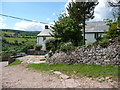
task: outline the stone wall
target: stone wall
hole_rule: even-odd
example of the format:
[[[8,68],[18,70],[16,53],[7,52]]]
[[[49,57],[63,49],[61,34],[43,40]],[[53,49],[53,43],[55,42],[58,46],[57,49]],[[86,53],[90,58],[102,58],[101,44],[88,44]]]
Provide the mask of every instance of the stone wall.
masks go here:
[[[104,48],[99,45],[88,46],[84,46],[79,48],[72,52],[68,52],[56,51],[54,55],[53,53],[53,56],[52,56],[48,58],[47,57],[46,63],[49,64],[90,64],[105,65],[111,64],[112,65],[119,65],[120,63],[120,41],[116,41],[109,43],[108,47]]]

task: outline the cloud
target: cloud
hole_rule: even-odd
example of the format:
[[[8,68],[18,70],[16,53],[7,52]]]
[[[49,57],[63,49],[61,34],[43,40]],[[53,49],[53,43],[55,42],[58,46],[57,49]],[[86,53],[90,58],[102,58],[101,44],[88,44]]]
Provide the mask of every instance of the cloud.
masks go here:
[[[51,19],[50,18],[46,18],[46,21],[50,21]]]
[[[5,19],[4,18],[0,17],[0,29],[4,29],[8,26],[4,23]]]
[[[95,18],[92,20],[90,21],[102,21],[107,18],[112,19],[113,18],[112,11],[112,7],[107,6],[107,0],[98,0],[99,2],[99,4],[95,7],[94,14]]]
[[[102,21],[107,18],[112,19],[113,18],[112,13],[112,7],[108,7],[107,4],[107,0],[98,0],[99,4],[95,7],[94,14],[95,18],[92,20],[89,21]],[[64,13],[68,14],[67,10],[66,9],[70,1],[71,3],[72,0],[69,0],[68,1],[65,5],[65,11],[64,11],[60,14],[64,14]],[[74,1],[75,1],[77,0],[73,0]]]
[[[20,21],[22,22],[18,22],[14,25],[14,29],[18,30],[31,31],[42,31],[44,27],[44,24],[34,22],[30,22]]]

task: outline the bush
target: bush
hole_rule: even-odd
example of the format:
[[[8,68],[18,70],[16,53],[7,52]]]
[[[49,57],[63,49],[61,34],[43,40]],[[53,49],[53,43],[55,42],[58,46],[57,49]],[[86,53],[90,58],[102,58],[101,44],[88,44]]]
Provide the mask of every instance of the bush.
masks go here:
[[[55,38],[50,38],[45,41],[46,50],[50,51],[50,50],[54,51],[60,48],[60,45],[61,41],[58,37],[57,39]]]
[[[75,46],[72,46],[74,45],[70,42],[65,43],[61,44],[60,50],[63,51],[68,51],[75,50]]]
[[[35,45],[35,50],[39,50],[37,51],[41,50],[42,46],[43,45]]]
[[[120,36],[119,36],[114,39],[120,41]]]
[[[105,48],[106,47],[109,45],[109,40],[108,39],[104,39],[98,42],[98,43],[100,46]]]
[[[111,24],[111,25],[108,32],[107,31],[106,38],[113,39],[119,36],[120,36],[120,29],[119,29],[117,24]]]

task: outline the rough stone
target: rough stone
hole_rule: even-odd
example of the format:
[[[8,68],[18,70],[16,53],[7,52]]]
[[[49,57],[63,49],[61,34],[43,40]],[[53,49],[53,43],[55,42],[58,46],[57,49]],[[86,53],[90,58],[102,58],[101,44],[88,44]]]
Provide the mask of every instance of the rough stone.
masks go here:
[[[60,77],[62,79],[70,79],[70,76],[64,75],[66,74],[61,74]]]
[[[70,52],[64,52],[60,51],[55,53],[54,55],[53,53],[53,56],[47,58],[46,63],[49,64],[91,64],[106,65],[110,64],[113,65],[119,65],[120,63],[120,43],[118,40],[117,42],[111,43],[108,45],[109,46],[104,48],[99,45],[97,46],[90,46],[92,47],[85,46],[78,48],[74,51]]]
[[[53,72],[54,74],[61,75],[62,73],[58,71]]]

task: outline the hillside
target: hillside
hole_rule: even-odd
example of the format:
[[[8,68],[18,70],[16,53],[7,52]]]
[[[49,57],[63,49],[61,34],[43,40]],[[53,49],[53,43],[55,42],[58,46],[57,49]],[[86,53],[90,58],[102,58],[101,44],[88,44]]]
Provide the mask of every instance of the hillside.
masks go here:
[[[9,55],[13,55],[20,52],[24,52],[26,53],[28,49],[34,49],[35,46],[37,42],[35,41],[37,41],[36,37],[37,39],[37,34],[41,33],[38,31],[23,31],[19,30],[5,29],[0,29],[1,34],[2,38],[3,39],[0,39],[1,42],[2,40],[2,52],[0,52],[0,54],[2,54],[4,56]]]
[[[40,33],[40,31],[23,31],[19,30],[7,29],[0,29],[0,32],[2,32],[2,34],[8,34],[10,36],[16,35],[16,33],[19,37],[19,35],[24,36],[38,36],[36,35]]]

